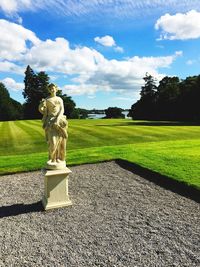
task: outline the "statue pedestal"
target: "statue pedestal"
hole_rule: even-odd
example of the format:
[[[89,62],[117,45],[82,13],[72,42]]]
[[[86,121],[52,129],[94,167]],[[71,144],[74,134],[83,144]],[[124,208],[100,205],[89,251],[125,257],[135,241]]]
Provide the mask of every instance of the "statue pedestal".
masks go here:
[[[45,210],[47,210],[72,205],[72,203],[69,199],[68,192],[68,176],[71,172],[71,170],[66,167],[67,168],[65,168],[61,170],[44,170],[44,187],[45,185],[44,192],[44,196],[42,202]]]

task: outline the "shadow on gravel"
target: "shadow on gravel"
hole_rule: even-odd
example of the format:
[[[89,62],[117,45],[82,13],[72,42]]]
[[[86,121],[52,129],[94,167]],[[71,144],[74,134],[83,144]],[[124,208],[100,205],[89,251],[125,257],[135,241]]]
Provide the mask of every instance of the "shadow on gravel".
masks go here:
[[[138,175],[144,178],[145,179],[150,181],[164,188],[180,195],[186,197],[195,201],[200,204],[200,190],[197,189],[193,187],[186,185],[185,183],[179,182],[168,177],[160,174],[156,172],[149,170],[134,163],[132,163],[128,161],[120,159],[116,159],[115,162],[121,167],[132,172],[133,173]]]
[[[39,212],[44,210],[43,206],[41,201],[38,202],[30,204],[16,204],[8,206],[4,206],[0,207],[0,218],[12,216],[14,216],[27,213],[34,212]]]

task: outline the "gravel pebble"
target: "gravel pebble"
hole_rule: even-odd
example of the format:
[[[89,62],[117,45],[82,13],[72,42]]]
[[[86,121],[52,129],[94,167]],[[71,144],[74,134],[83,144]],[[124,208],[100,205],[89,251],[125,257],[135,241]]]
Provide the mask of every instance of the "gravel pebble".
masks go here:
[[[44,190],[42,172],[33,172],[9,175],[0,177],[0,245],[0,266],[27,266],[92,267],[96,266],[129,267],[166,267],[170,266],[191,267],[200,266],[200,206],[197,202],[165,189],[121,167],[115,162],[93,164],[71,167],[72,173],[69,179],[69,192],[73,205],[69,207],[46,211],[42,210],[40,201]]]

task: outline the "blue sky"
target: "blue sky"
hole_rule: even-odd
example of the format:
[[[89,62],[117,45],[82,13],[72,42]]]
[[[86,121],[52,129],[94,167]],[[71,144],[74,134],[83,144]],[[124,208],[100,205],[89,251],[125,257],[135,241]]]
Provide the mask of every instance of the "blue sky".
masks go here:
[[[103,109],[112,106],[117,106],[123,108],[129,108],[138,99],[144,76],[147,71],[159,81],[164,75],[177,76],[184,78],[191,75],[200,75],[200,0],[171,0],[167,1],[155,0],[64,0],[0,0],[0,79],[7,87],[12,98],[24,103],[22,92],[25,67],[29,64],[35,72],[46,71],[51,78],[51,82],[55,83],[76,102],[77,107],[92,109],[97,108]]]

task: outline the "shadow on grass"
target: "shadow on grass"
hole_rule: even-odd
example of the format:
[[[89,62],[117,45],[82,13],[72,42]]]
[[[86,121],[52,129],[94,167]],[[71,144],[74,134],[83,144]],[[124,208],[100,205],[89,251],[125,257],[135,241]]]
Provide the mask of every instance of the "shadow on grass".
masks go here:
[[[109,127],[118,126],[199,126],[200,124],[200,123],[194,122],[189,122],[167,121],[130,121],[126,121],[124,122],[117,123],[111,124],[96,124],[96,126],[111,126]]]
[[[179,182],[168,177],[140,166],[134,163],[132,163],[128,161],[120,159],[116,159],[115,162],[121,167],[132,172],[133,173],[138,175],[149,181],[150,181],[163,188],[171,191],[180,195],[188,198],[195,201],[195,202],[200,203],[200,190],[197,189],[186,184],[182,182]]]
[[[0,207],[0,218],[12,216],[16,216],[22,214],[24,214],[32,212],[39,212],[44,210],[43,206],[41,201],[38,202],[30,204],[15,204],[8,206],[4,206]]]

